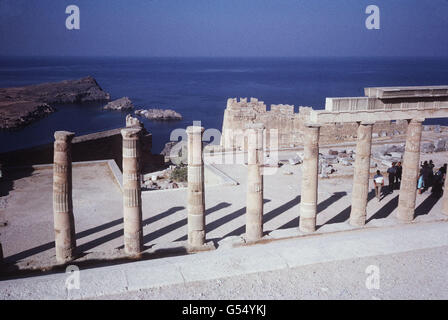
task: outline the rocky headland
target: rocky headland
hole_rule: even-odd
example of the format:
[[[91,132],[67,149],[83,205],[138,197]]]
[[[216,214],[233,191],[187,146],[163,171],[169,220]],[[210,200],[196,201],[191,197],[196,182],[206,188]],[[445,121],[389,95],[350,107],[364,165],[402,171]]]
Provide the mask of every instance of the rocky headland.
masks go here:
[[[65,80],[60,82],[39,84],[21,87],[0,88],[0,129],[13,129],[25,126],[57,110],[52,106],[56,104],[83,103],[97,101],[106,101],[110,100],[110,94],[106,92],[101,88],[93,77],[88,76],[77,80]]]
[[[105,107],[104,105],[103,109],[108,110],[116,110],[123,111],[130,110],[134,108],[132,101],[127,97],[122,97],[122,98],[109,102]]]
[[[175,111],[171,109],[162,109],[152,108],[150,109],[138,109],[134,111],[134,114],[141,117],[144,117],[150,120],[167,121],[182,120],[182,115]],[[133,103],[129,97],[122,97],[122,98],[112,101],[103,107],[104,111],[105,110],[126,111],[134,109]]]
[[[134,112],[135,114],[146,118],[152,120],[165,121],[182,120],[182,115],[175,111],[171,109],[139,109]]]

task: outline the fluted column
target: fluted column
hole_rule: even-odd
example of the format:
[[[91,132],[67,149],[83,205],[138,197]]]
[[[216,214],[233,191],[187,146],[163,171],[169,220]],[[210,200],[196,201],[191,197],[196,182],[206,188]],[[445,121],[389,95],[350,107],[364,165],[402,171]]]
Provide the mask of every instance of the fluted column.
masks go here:
[[[202,149],[202,136],[204,131],[204,127],[194,126],[189,126],[186,131],[188,136],[188,193],[187,200],[188,222],[188,245],[191,249],[198,248],[204,245],[205,241],[205,205],[204,182],[204,169]]]
[[[409,121],[406,134],[407,136],[404,156],[403,159],[403,165],[402,180],[401,180],[399,197],[397,214],[397,218],[403,221],[408,222],[412,221],[414,217],[418,177],[419,173],[420,147],[422,128],[422,123],[425,119],[413,119]]]
[[[314,232],[316,227],[317,204],[318,192],[318,173],[319,151],[319,138],[320,126],[316,125],[307,125],[304,130],[304,158],[302,166],[301,200],[300,203],[300,230],[303,232]]]
[[[263,159],[263,132],[264,128],[263,124],[255,124],[247,126],[248,144],[248,173],[247,184],[246,207],[246,240],[250,242],[260,240],[263,235],[263,177],[262,173]]]
[[[443,194],[442,203],[442,213],[446,215],[448,215],[448,173],[447,173],[445,178]]]
[[[129,255],[138,255],[142,252],[143,244],[142,217],[141,184],[141,175],[139,163],[140,149],[140,136],[141,128],[127,128],[121,130],[123,141],[123,200],[124,222],[124,245],[125,253]]]
[[[75,230],[72,195],[72,171],[71,142],[75,133],[64,131],[56,131],[54,134],[55,139],[54,146],[53,184],[53,206],[54,222],[55,240],[56,258],[59,263],[64,263],[75,258],[76,245]]]
[[[365,122],[359,124],[357,135],[357,141],[355,161],[352,195],[352,203],[350,217],[349,221],[352,226],[361,226],[365,225],[366,217],[366,211],[368,199],[370,167],[371,147],[373,123],[363,123]]]

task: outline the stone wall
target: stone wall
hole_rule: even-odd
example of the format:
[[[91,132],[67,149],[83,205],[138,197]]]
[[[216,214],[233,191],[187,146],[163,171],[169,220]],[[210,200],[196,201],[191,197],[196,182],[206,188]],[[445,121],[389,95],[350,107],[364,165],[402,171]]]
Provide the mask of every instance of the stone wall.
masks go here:
[[[259,122],[264,124],[266,129],[266,143],[268,148],[275,147],[273,142],[276,142],[280,148],[286,148],[300,146],[303,144],[303,129],[306,122],[312,109],[311,107],[299,107],[299,112],[294,112],[294,105],[272,105],[268,111],[265,103],[255,98],[240,98],[240,100],[234,99],[228,99],[223,122],[221,145],[224,149],[246,149],[248,140],[244,138],[245,126],[250,123],[255,123]],[[352,141],[356,139],[357,123],[334,123],[323,125],[320,131],[320,142],[325,144]],[[406,121],[384,121],[375,123],[373,130],[374,137],[399,135],[405,133],[407,124]],[[278,130],[278,139],[271,139],[272,129]]]
[[[122,138],[120,128],[76,137],[72,140],[72,162],[114,159],[121,170],[122,168]],[[0,162],[4,167],[11,166],[24,166],[53,163],[53,143],[43,145],[0,154]],[[152,134],[145,132],[142,138],[142,153],[141,157],[145,171],[156,169],[164,164],[164,157],[161,155],[154,155],[151,153],[152,141]]]

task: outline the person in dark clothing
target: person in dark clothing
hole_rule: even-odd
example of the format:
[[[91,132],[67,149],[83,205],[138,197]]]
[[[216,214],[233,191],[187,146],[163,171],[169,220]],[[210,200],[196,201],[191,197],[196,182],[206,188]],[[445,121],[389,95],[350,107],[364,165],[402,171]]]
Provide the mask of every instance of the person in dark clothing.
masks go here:
[[[430,164],[428,164],[432,171],[433,170],[434,170],[435,165],[434,164],[432,160],[430,160],[429,163]]]
[[[433,178],[433,182],[431,192],[434,197],[441,197],[443,193],[444,174],[443,173],[444,169],[442,166],[436,173]]]
[[[397,163],[393,162],[391,167],[387,169],[388,177],[388,181],[389,183],[388,188],[388,192],[391,193],[393,192],[394,188],[396,172],[396,168],[395,166],[396,164]]]
[[[422,192],[426,191],[429,187],[430,185],[429,186],[430,175],[432,175],[432,171],[427,161],[425,161],[421,166],[420,175],[422,176],[423,182],[423,186],[425,186],[421,189],[421,193]]]
[[[447,164],[446,162],[440,170],[444,170],[442,171],[443,175],[446,175],[447,168]]]
[[[396,166],[396,174],[395,178],[396,186],[399,190],[400,187],[402,175],[402,167],[401,162],[398,162]]]
[[[428,164],[428,176],[427,187],[432,186],[434,177],[434,168],[435,166],[432,160],[430,160]]]

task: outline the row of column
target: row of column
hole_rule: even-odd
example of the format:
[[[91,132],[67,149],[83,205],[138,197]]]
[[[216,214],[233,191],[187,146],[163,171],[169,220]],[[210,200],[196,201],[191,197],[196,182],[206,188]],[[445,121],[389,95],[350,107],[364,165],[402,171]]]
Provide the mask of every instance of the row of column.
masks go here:
[[[188,194],[187,198],[188,226],[188,245],[191,250],[196,250],[205,245],[206,234],[205,225],[204,165],[203,160],[202,137],[205,128],[201,127],[192,126],[187,128],[188,144]],[[260,240],[263,235],[263,177],[262,173],[263,161],[263,146],[264,126],[261,124],[252,124],[247,126],[248,144],[248,172],[246,202],[246,241],[250,242]]]
[[[305,127],[304,138],[304,159],[303,163],[300,211],[300,230],[304,232],[315,232],[316,224],[318,185],[317,187],[318,173],[319,149],[318,141],[319,137],[319,126],[309,125]],[[403,160],[403,169],[397,213],[397,219],[408,223],[414,219],[419,168],[421,135],[423,119],[413,119],[408,121],[406,144]],[[357,136],[356,155],[354,167],[354,172],[351,210],[349,223],[354,226],[363,226],[366,222],[366,210],[368,201],[372,136],[373,122],[361,122],[358,127]],[[442,207],[443,213],[448,215],[448,179],[446,179]]]
[[[61,263],[73,260],[76,256],[76,242],[72,195],[72,168],[71,145],[74,133],[65,131],[57,131],[54,135],[55,139],[54,146],[53,185],[53,205],[56,260]],[[140,147],[140,133],[142,129],[137,127],[121,129],[121,133],[123,138],[123,149],[122,153],[123,159],[123,202],[124,224],[124,246],[125,252],[129,255],[139,255],[143,247],[142,220],[141,191],[141,176],[139,163]]]
[[[72,176],[71,143],[75,133],[58,130],[55,134],[54,154],[53,204],[56,256],[58,262],[66,262],[75,258],[76,244],[72,196]],[[129,255],[139,255],[143,249],[142,214],[140,157],[140,138],[141,128],[131,127],[122,130],[123,144],[123,202],[124,224],[124,250]],[[204,128],[195,126],[187,127],[188,145],[188,189],[187,193],[188,231],[188,245],[192,250],[201,248],[205,243],[205,214],[204,169],[202,143]],[[248,170],[246,204],[246,241],[258,241],[263,235],[263,142],[264,128],[262,124],[247,125],[248,141]],[[319,126],[307,125],[304,132],[304,157],[302,169],[302,180],[300,210],[300,230],[304,232],[313,232],[316,228],[316,223],[318,192]],[[364,226],[366,219],[366,210],[368,198],[372,133],[373,123],[361,122],[358,127],[352,198],[352,206],[349,223],[355,226]],[[409,121],[403,165],[403,170],[397,217],[404,221],[412,221],[414,217],[422,125],[423,119],[414,119]],[[442,207],[443,213],[448,214],[448,192],[445,192]],[[448,179],[445,179],[445,190],[448,190]]]
[[[63,263],[73,260],[76,256],[76,242],[72,195],[72,176],[71,143],[75,133],[64,131],[56,131],[55,135],[54,150],[53,197],[54,226],[55,236],[56,258],[58,262]],[[142,129],[137,127],[122,128],[123,148],[122,152],[123,158],[123,204],[124,226],[124,247],[125,253],[131,256],[139,256],[143,249],[141,179],[139,158],[140,154],[140,134]],[[205,205],[204,182],[204,169],[202,143],[203,127],[191,126],[187,128],[188,142],[188,188],[187,192],[188,232],[188,245],[191,250],[199,249],[205,245]],[[263,233],[263,180],[261,163],[263,158],[263,132],[264,128],[260,123],[249,127],[248,144],[248,171],[246,231],[248,241],[255,241],[261,238]]]

